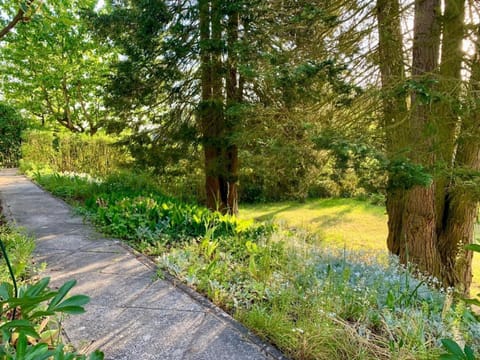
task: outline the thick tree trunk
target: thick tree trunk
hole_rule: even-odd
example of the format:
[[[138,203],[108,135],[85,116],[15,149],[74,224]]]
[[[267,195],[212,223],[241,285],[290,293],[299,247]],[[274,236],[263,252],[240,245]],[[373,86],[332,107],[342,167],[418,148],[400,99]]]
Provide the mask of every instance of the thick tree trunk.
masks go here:
[[[401,158],[405,150],[405,124],[408,114],[407,110],[406,97],[396,95],[394,90],[405,81],[404,60],[402,50],[402,41],[399,4],[398,0],[377,0],[377,14],[379,38],[379,61],[382,83],[383,126],[385,133],[387,155],[390,159]],[[388,225],[389,231],[387,245],[391,253],[399,255],[401,244],[402,224],[405,199],[404,189],[388,186],[386,203],[388,216]],[[394,183],[391,174],[389,184]]]
[[[222,59],[224,52],[224,30],[222,22],[224,15],[221,0],[199,1],[200,18],[201,51],[202,77],[202,100],[200,108],[200,121],[204,143],[207,207],[212,210],[217,210],[223,213],[235,214],[238,210],[237,180],[238,176],[238,151],[236,146],[233,142],[235,121],[225,114],[224,107],[227,100],[227,107],[238,101],[238,89],[236,69],[237,64],[232,46],[228,54],[228,72],[224,69]],[[238,12],[229,17],[227,32],[228,42],[236,42],[238,35]]]
[[[475,220],[478,213],[478,196],[468,192],[461,176],[454,173],[448,200],[447,213],[444,232],[440,238],[439,248],[445,267],[444,277],[446,285],[459,287],[467,296],[472,279],[472,252],[464,250],[464,246],[473,242]],[[478,106],[480,98],[480,45],[476,43],[476,55],[472,63],[469,93],[473,104],[471,111],[463,117],[462,125],[458,139],[458,147],[455,160],[455,171],[464,173],[480,171],[480,112]],[[477,32],[480,37],[480,25]]]
[[[440,276],[440,258],[437,246],[436,215],[435,206],[435,184],[426,187],[417,185],[406,191],[406,199],[402,223],[404,243],[400,249],[400,260],[404,263],[408,261],[415,263],[420,271],[424,271],[436,276]],[[439,19],[440,15],[440,0],[415,0],[414,35],[412,65],[412,79],[428,87],[427,81],[437,69],[439,57],[440,31]],[[409,157],[411,161],[428,169],[433,169],[435,162],[435,153],[433,147],[433,140],[429,131],[432,125],[432,117],[430,104],[425,102],[419,94],[414,91],[411,95],[411,104],[412,108],[408,130],[408,137],[410,146]]]
[[[446,0],[444,13],[442,19],[443,30],[441,60],[438,81],[438,88],[443,100],[436,103],[433,108],[434,114],[433,118],[435,133],[436,168],[439,169],[435,175],[436,187],[435,199],[436,203],[437,233],[442,234],[445,225],[444,220],[448,214],[447,193],[451,177],[455,154],[455,135],[459,120],[458,110],[459,96],[462,83],[461,78],[461,68],[463,59],[462,46],[464,35],[465,0]]]
[[[412,62],[412,80],[422,92],[412,92],[408,112],[403,99],[384,98],[383,102],[387,152],[390,160],[407,148],[409,160],[432,171],[434,183],[426,187],[416,186],[406,190],[389,188],[387,199],[387,209],[389,217],[389,237],[387,241],[390,252],[400,256],[401,263],[412,262],[421,270],[439,277],[445,285],[454,287],[466,293],[471,283],[471,252],[465,251],[464,246],[472,242],[478,199],[473,196],[456,172],[480,171],[480,116],[476,107],[462,118],[462,126],[458,132],[460,117],[456,110],[461,90],[461,69],[463,58],[461,48],[464,35],[464,0],[445,0],[445,13],[440,17],[440,0],[416,0]],[[377,0],[380,47],[380,68],[382,76],[382,89],[387,93],[393,86],[394,80],[402,76],[400,24],[391,21],[398,16],[398,0]],[[480,53],[473,63],[471,78],[471,96],[478,95],[480,75]],[[397,130],[392,124],[399,123],[398,113],[409,113],[408,123],[400,122]],[[438,99],[427,96],[440,92],[442,96]],[[440,39],[443,39],[441,60],[439,54]],[[443,36],[440,36],[440,18],[443,25]]]
[[[211,40],[211,30],[210,32],[211,19],[210,0],[199,0],[198,4],[199,8],[200,44],[201,76],[201,102],[199,106],[199,121],[203,139],[203,143],[205,162],[205,178],[206,204],[208,208],[214,210],[218,209],[220,194],[220,186],[217,172],[218,150],[216,144],[216,140],[218,136],[215,121],[212,110],[213,97],[212,86],[212,60],[210,44]]]

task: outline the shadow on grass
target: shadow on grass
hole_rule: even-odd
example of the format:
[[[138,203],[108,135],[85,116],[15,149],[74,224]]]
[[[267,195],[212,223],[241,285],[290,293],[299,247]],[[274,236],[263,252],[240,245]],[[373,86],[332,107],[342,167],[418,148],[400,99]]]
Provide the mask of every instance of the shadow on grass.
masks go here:
[[[346,219],[344,216],[352,212],[352,208],[348,208],[337,212],[334,213],[336,214],[328,215],[324,215],[314,218],[310,220],[310,223],[314,223],[319,225],[321,227],[332,227],[338,224],[343,223],[352,222],[352,219]]]

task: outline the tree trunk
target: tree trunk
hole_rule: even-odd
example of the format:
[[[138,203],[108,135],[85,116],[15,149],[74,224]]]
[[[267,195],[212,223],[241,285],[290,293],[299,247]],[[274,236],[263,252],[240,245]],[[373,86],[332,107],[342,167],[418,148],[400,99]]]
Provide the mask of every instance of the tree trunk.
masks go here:
[[[406,120],[408,115],[407,110],[406,97],[395,93],[395,88],[400,87],[405,80],[404,61],[402,50],[402,41],[399,4],[397,0],[378,0],[376,9],[378,23],[379,41],[379,61],[382,83],[383,127],[385,134],[387,155],[389,159],[401,158],[405,150],[405,143],[406,135],[404,130]],[[403,213],[405,198],[404,189],[388,186],[386,206],[387,206],[389,235],[387,241],[387,245],[390,252],[396,255],[400,254]],[[389,184],[395,183],[391,173]]]
[[[206,205],[209,209],[214,210],[218,209],[218,203],[220,196],[220,186],[217,172],[218,150],[215,142],[218,137],[215,121],[212,110],[213,97],[212,86],[212,75],[211,36],[210,25],[211,27],[211,12],[209,0],[199,0],[198,4],[199,10],[200,44],[201,76],[201,102],[199,106],[199,121],[203,139],[203,143],[205,163],[205,177]]]
[[[463,58],[461,48],[464,35],[464,0],[445,0],[445,14],[440,15],[440,0],[415,0],[414,36],[412,60],[412,89],[410,107],[408,111],[403,99],[389,97],[383,98],[384,124],[388,157],[392,159],[404,151],[410,161],[431,171],[433,175],[433,182],[429,187],[415,186],[409,189],[389,188],[387,195],[387,210],[389,217],[389,237],[387,241],[390,252],[398,255],[403,263],[412,262],[421,270],[438,277],[448,286],[453,286],[467,294],[471,281],[471,252],[464,250],[464,246],[472,242],[478,199],[462,179],[462,174],[480,171],[480,118],[477,102],[473,101],[473,108],[468,114],[464,114],[459,132],[460,117],[457,104],[461,93],[461,69]],[[401,49],[400,24],[393,19],[398,18],[398,0],[377,0],[377,11],[379,31],[380,65],[383,92],[387,94],[403,75]],[[472,65],[470,93],[478,98],[480,75],[479,53]],[[408,121],[400,121],[401,114],[409,114]],[[443,39],[441,60],[439,54],[440,39]],[[443,33],[441,37],[440,18],[443,25]]]
[[[444,278],[448,286],[456,286],[467,295],[472,281],[472,252],[464,250],[464,246],[473,242],[475,220],[477,216],[479,195],[470,193],[460,174],[454,174],[447,204],[448,217],[446,217],[445,230],[440,238],[439,247],[445,268]],[[476,48],[476,55],[472,63],[469,93],[474,107],[463,117],[462,125],[458,139],[458,147],[455,160],[455,172],[470,173],[480,172],[480,111],[479,106],[480,94],[480,46],[477,41]],[[480,25],[477,31],[477,39],[480,39]]]
[[[440,277],[440,258],[437,246],[436,215],[435,208],[435,182],[429,186],[414,186],[406,191],[405,204],[402,223],[404,243],[400,249],[400,260],[404,263],[408,261],[415,263],[419,270]],[[428,81],[437,69],[439,57],[440,31],[439,21],[440,13],[440,0],[415,0],[413,55],[412,60],[412,79],[430,90]],[[412,162],[431,170],[434,166],[436,158],[433,146],[433,140],[429,131],[432,126],[431,104],[425,101],[421,94],[412,91],[411,98],[411,104],[412,108],[408,130],[408,137],[410,145],[409,157]]]
[[[238,158],[238,148],[234,140],[235,130],[239,117],[235,113],[235,106],[238,106],[242,101],[242,94],[239,83],[237,67],[238,66],[237,45],[239,33],[239,13],[237,9],[233,8],[228,14],[227,37],[228,52],[226,82],[226,106],[227,110],[226,121],[226,133],[227,145],[224,155],[226,164],[226,178],[227,196],[226,201],[228,212],[232,214],[238,214],[238,188],[237,190],[239,163]],[[231,7],[235,5],[232,0]]]
[[[238,117],[234,115],[227,115],[224,110],[236,105],[241,101],[241,94],[237,78],[237,60],[235,46],[238,38],[239,18],[237,10],[229,13],[226,31],[228,47],[227,68],[225,72],[222,60],[224,53],[224,30],[222,22],[224,14],[221,0],[199,1],[200,24],[202,100],[199,113],[205,157],[206,189],[207,207],[212,210],[217,210],[223,213],[236,214],[238,210],[238,195],[237,191],[238,173],[238,149],[234,141],[235,127]]]
[[[462,46],[464,31],[465,0],[446,0],[444,13],[442,18],[443,34],[441,60],[438,79],[438,89],[443,99],[435,104],[433,119],[435,126],[435,150],[437,154],[436,163],[437,173],[435,174],[436,188],[435,200],[436,204],[437,233],[442,234],[445,225],[444,220],[448,210],[447,201],[447,193],[450,181],[455,154],[455,132],[458,127],[459,117],[458,113],[461,82],[461,68],[463,59]]]

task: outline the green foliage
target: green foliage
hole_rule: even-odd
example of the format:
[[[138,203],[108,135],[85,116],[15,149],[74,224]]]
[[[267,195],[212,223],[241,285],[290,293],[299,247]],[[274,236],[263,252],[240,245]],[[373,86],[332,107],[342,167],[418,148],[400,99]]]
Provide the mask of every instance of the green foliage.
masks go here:
[[[83,307],[90,299],[84,295],[66,296],[75,284],[75,280],[68,281],[57,290],[48,289],[49,278],[43,278],[37,282],[21,286],[16,298],[13,287],[9,282],[0,282],[0,360],[38,360],[42,359],[63,360],[103,360],[103,353],[96,351],[88,356],[66,351],[60,341],[60,325],[56,319],[60,314],[79,314],[85,312]],[[11,319],[13,308],[19,314],[19,318]]]
[[[0,274],[0,360],[86,360],[87,356],[65,350],[61,340],[61,331],[60,314],[79,314],[84,312],[83,306],[90,300],[86,295],[67,296],[77,281],[71,279],[54,291],[48,287],[50,278],[43,278],[33,283],[29,283],[26,274],[27,267],[34,245],[33,239],[4,223],[0,228],[0,236],[2,251],[2,268],[6,267]],[[96,351],[87,358],[91,360],[103,360],[103,353]],[[17,284],[17,278],[22,284],[19,288]],[[11,274],[8,280],[6,274]]]
[[[15,276],[21,279],[25,278],[28,274],[29,266],[29,261],[34,248],[34,240],[30,237],[6,224],[0,225],[0,239],[4,244],[9,256],[13,270]],[[8,272],[7,265],[4,258],[0,259],[0,281],[7,281],[8,277]]]
[[[17,166],[20,158],[21,135],[23,130],[26,128],[26,121],[11,107],[3,103],[0,103],[0,166],[11,167]]]
[[[79,194],[85,194],[84,212],[90,216],[112,234],[128,238],[133,246],[146,253],[160,255],[160,266],[232,313],[260,335],[273,342],[290,357],[297,359],[313,358],[328,359],[339,355],[343,358],[424,358],[440,356],[440,339],[452,336],[452,328],[457,327],[472,344],[471,349],[478,350],[480,329],[473,320],[472,312],[466,307],[454,309],[445,304],[446,294],[432,288],[437,282],[431,278],[416,278],[406,269],[401,268],[396,259],[375,261],[371,254],[338,252],[315,248],[308,237],[298,232],[278,230],[269,224],[253,224],[241,221],[163,196],[148,178],[137,178],[120,174],[100,181],[92,181],[85,178],[61,175],[37,175],[38,181],[55,193],[56,186],[61,185],[62,193],[77,199]]]
[[[378,263],[370,253],[342,253],[309,247],[300,235],[283,232],[246,237],[238,236],[227,239],[206,237],[201,241],[171,248],[161,259],[162,267],[231,312],[259,335],[274,342],[288,356],[295,359],[327,359],[339,357],[351,359],[358,358],[427,358],[440,355],[440,337],[451,333],[451,327],[460,320],[463,333],[474,339],[477,351],[479,345],[477,335],[480,329],[465,316],[458,319],[454,310],[444,306],[445,294],[429,287],[435,284],[434,279],[425,278],[418,280],[407,270],[398,267],[398,262],[393,258],[388,265]]]
[[[2,92],[6,100],[17,108],[23,110],[28,118],[37,120],[39,125],[57,128],[63,127],[75,132],[96,133],[108,119],[109,113],[103,104],[104,82],[109,73],[109,62],[118,55],[110,46],[98,44],[88,33],[87,29],[79,16],[80,9],[85,8],[93,9],[98,2],[94,0],[53,0],[46,2],[35,2],[39,8],[27,22],[20,22],[4,41],[0,55],[2,63]]]
[[[472,349],[466,345],[463,350],[455,341],[448,339],[442,339],[442,344],[444,348],[445,348],[447,352],[439,356],[439,360],[475,360],[476,358]]]
[[[33,178],[48,190],[59,196],[69,199],[82,200],[83,211],[106,232],[118,237],[158,247],[200,238],[212,231],[215,237],[228,237],[246,231],[249,227],[250,222],[240,220],[234,217],[210,211],[203,207],[193,204],[184,203],[162,194],[156,184],[147,178],[123,173],[114,174],[101,181],[75,175],[47,174],[36,173]]]
[[[33,130],[28,132],[24,136],[24,140],[22,146],[22,151],[23,159],[21,165],[22,171],[35,171],[36,169],[47,168],[52,171],[65,172],[80,172],[96,176],[104,176],[115,170],[117,170],[130,161],[128,153],[124,148],[117,146],[114,138],[99,134],[94,136],[90,136],[79,134]]]
[[[471,347],[465,344],[463,350],[460,346],[456,341],[451,339],[446,338],[441,340],[443,347],[447,351],[440,356],[440,360],[475,360],[476,358],[474,352]],[[463,299],[464,303],[476,306],[480,306],[480,294],[477,294],[477,298],[469,299]],[[465,249],[473,252],[480,253],[480,244],[469,244],[465,246]],[[478,316],[472,318],[477,321],[477,326],[480,322]]]
[[[366,189],[369,194],[385,191],[387,187],[391,189],[409,189],[415,186],[429,186],[433,180],[432,176],[424,166],[414,163],[407,158],[399,158],[389,159],[385,156],[384,152],[369,144],[349,140],[334,133],[328,131],[315,139],[316,146],[321,149],[329,150],[335,161],[335,181],[341,179],[348,169],[352,169],[359,179],[358,185]]]

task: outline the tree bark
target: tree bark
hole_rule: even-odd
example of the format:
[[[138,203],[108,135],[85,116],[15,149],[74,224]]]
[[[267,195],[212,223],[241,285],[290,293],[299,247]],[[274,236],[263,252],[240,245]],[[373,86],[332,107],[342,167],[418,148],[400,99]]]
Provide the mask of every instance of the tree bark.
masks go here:
[[[438,90],[443,100],[436,103],[433,109],[434,113],[433,119],[435,126],[435,150],[437,154],[436,168],[439,169],[435,175],[436,187],[435,199],[436,203],[436,221],[437,232],[441,234],[445,225],[444,222],[448,209],[447,199],[449,186],[455,154],[455,134],[459,121],[459,97],[462,84],[461,77],[461,69],[463,58],[462,45],[464,33],[465,0],[446,0],[444,13],[442,17],[443,35],[441,58],[438,80]]]
[[[198,0],[199,14],[200,39],[201,83],[201,101],[199,107],[199,121],[203,139],[204,156],[205,164],[205,177],[206,205],[209,209],[214,210],[218,209],[218,203],[220,196],[220,185],[216,170],[217,166],[218,154],[217,148],[215,141],[217,137],[215,123],[212,110],[213,93],[212,88],[212,75],[213,71],[212,67],[211,44],[212,39],[210,30],[211,22],[211,5],[209,0]]]
[[[402,237],[406,240],[400,251],[400,261],[404,263],[409,261],[415,263],[420,271],[426,272],[435,276],[440,276],[440,258],[437,246],[436,217],[435,205],[435,182],[429,186],[414,186],[406,191],[405,204],[402,223]],[[412,76],[413,80],[424,86],[430,92],[428,81],[437,69],[439,57],[440,31],[439,19],[440,15],[440,0],[415,0],[413,55],[412,60]],[[433,146],[433,140],[430,131],[432,124],[431,104],[414,91],[411,95],[411,104],[412,108],[408,130],[408,137],[410,145],[409,157],[412,162],[431,170],[434,166],[436,158]]]
[[[226,130],[227,146],[224,153],[225,161],[227,165],[225,170],[227,174],[226,181],[227,192],[226,201],[227,209],[230,214],[238,214],[238,189],[237,189],[239,165],[238,156],[238,147],[234,140],[235,128],[240,118],[235,113],[235,106],[238,106],[242,101],[242,92],[239,81],[237,67],[238,66],[237,45],[239,33],[239,13],[237,9],[233,9],[228,14],[227,37],[228,52],[226,82],[226,106],[227,110],[226,119]],[[231,6],[236,5],[232,1]]]
[[[439,249],[445,266],[444,277],[447,285],[460,287],[461,291],[467,295],[472,281],[472,252],[464,250],[464,246],[473,242],[475,220],[478,214],[478,205],[479,197],[469,192],[460,173],[458,176],[455,172],[470,173],[478,173],[480,169],[480,111],[479,107],[480,99],[480,46],[477,40],[475,57],[472,62],[469,94],[473,105],[471,110],[463,118],[462,124],[458,138],[453,180],[450,186],[450,190],[446,208],[448,215],[445,222],[445,228],[439,242]],[[477,39],[480,39],[480,24],[477,30]]]
[[[227,55],[227,72],[224,68],[222,56],[224,55],[224,29],[222,21],[225,14],[223,10],[221,0],[199,1],[200,25],[202,99],[199,114],[204,143],[207,207],[212,210],[217,210],[223,213],[236,214],[238,210],[238,195],[237,188],[239,163],[237,146],[234,141],[236,117],[225,113],[225,108],[230,108],[241,101],[241,95],[237,78],[237,60],[234,46],[238,37],[239,18],[236,10],[229,14],[226,35],[229,48]]]
[[[463,56],[461,47],[464,35],[464,12],[465,0],[445,0],[445,14],[440,14],[440,0],[415,0],[414,36],[412,59],[412,88],[409,109],[403,99],[389,97],[383,98],[384,124],[388,158],[393,159],[400,153],[405,153],[410,161],[430,171],[434,177],[431,186],[414,186],[409,189],[388,188],[387,197],[387,210],[389,217],[389,236],[387,242],[389,250],[400,257],[402,263],[413,262],[420,270],[439,277],[445,286],[453,286],[464,293],[468,292],[472,276],[471,266],[472,256],[471,252],[464,250],[464,246],[472,242],[475,219],[478,209],[478,198],[461,175],[480,171],[480,117],[478,107],[480,72],[480,54],[478,49],[471,73],[470,93],[472,100],[472,109],[461,117],[457,106],[462,90],[461,71]],[[383,90],[386,94],[403,75],[401,48],[400,24],[395,22],[398,13],[398,0],[377,0],[377,11],[379,31],[380,65]],[[397,128],[393,124],[399,124],[399,114],[408,114]],[[440,39],[442,39],[442,50],[440,59]]]
[[[407,109],[406,97],[395,93],[395,89],[400,86],[405,80],[404,59],[402,51],[402,41],[399,4],[398,0],[378,0],[376,9],[379,37],[379,62],[382,84],[383,127],[385,136],[387,156],[391,160],[402,157],[406,148],[405,144],[406,136],[404,129],[408,114]],[[389,231],[387,241],[387,245],[390,252],[397,255],[400,253],[402,228],[403,212],[405,200],[405,191],[400,188],[394,188],[388,185],[386,206],[388,215],[388,225]],[[390,173],[390,185],[394,182]]]

